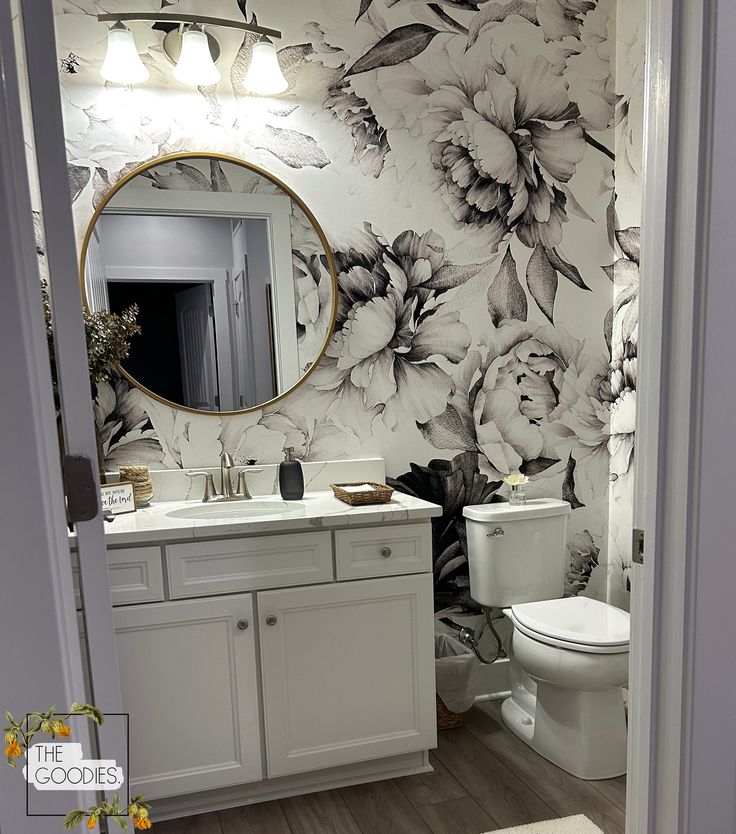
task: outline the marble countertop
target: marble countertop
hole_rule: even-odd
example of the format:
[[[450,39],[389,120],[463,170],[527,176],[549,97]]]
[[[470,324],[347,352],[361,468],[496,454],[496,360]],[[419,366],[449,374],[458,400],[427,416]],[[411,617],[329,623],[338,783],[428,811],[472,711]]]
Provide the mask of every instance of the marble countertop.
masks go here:
[[[225,502],[218,504],[203,504],[197,501],[156,502],[133,513],[115,516],[114,522],[105,522],[105,538],[108,546],[152,543],[210,538],[244,536],[264,533],[335,529],[383,523],[387,524],[424,520],[442,515],[442,507],[405,494],[394,491],[391,501],[385,504],[353,507],[337,500],[331,492],[308,493],[299,501],[283,502],[279,495],[254,496],[254,504],[262,505],[266,503],[287,504],[282,511],[243,518],[184,518],[173,515],[187,509],[212,508],[237,509]],[[72,545],[77,537],[73,534],[69,534]]]

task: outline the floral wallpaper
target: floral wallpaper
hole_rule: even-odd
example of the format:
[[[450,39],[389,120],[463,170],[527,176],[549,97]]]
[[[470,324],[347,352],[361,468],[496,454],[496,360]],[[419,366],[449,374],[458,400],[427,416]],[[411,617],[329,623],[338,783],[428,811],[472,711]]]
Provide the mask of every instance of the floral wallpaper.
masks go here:
[[[379,453],[395,487],[443,505],[445,514],[434,522],[436,605],[474,605],[469,596],[463,505],[502,499],[502,476],[518,469],[531,477],[531,494],[570,500],[567,592],[593,595],[627,605],[626,511],[633,446],[638,248],[637,192],[642,32],[632,16],[624,22],[621,52],[614,0],[284,0],[214,0],[207,14],[258,21],[283,30],[278,52],[291,89],[274,100],[248,96],[242,86],[254,37],[220,30],[222,79],[217,86],[186,89],[174,81],[161,45],[164,32],[145,24],[130,24],[152,79],[135,89],[105,84],[99,76],[107,29],[93,15],[133,6],[121,0],[57,0],[57,40],[75,218],[80,242],[98,199],[132,166],[175,151],[217,151],[246,159],[273,172],[305,200],[325,229],[338,263],[340,294],[337,321],[326,355],[305,385],[270,409],[228,418],[174,412],[118,380],[100,387],[95,405],[109,467],[133,460],[168,468],[210,465],[224,448],[236,457],[278,462],[289,445],[309,461]],[[136,0],[135,9],[195,11],[194,0]],[[618,170],[626,161],[626,195],[617,193]]]

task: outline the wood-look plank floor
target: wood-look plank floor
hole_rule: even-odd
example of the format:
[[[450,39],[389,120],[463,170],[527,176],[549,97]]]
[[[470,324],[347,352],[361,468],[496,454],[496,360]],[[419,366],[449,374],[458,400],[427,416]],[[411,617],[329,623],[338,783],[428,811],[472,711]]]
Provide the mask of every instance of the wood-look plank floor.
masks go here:
[[[539,820],[584,813],[607,834],[625,834],[625,778],[590,783],[575,778],[540,757],[503,726],[500,717],[500,702],[490,702],[471,708],[461,729],[439,732],[439,748],[430,755],[435,771],[431,773],[349,787],[155,824],[156,834],[480,834]]]

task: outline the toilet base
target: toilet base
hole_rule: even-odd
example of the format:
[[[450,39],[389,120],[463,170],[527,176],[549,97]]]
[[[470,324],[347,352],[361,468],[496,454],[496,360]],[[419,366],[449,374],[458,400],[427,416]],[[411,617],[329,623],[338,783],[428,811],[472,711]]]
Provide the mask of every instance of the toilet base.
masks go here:
[[[514,694],[503,702],[501,712],[504,723],[516,736],[549,761],[582,780],[600,780],[618,777],[626,773],[626,758],[627,731],[622,688],[611,688],[600,691],[576,691],[537,681],[535,695],[518,685],[514,689]]]

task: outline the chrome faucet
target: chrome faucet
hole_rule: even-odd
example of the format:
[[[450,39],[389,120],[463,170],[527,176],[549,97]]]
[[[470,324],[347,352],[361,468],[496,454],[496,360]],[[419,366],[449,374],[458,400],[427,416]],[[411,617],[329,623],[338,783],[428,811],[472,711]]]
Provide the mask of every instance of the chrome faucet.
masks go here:
[[[201,475],[205,477],[205,487],[202,502],[219,501],[250,500],[252,496],[248,488],[246,477],[248,473],[257,473],[262,472],[263,468],[254,468],[250,466],[239,470],[237,477],[237,486],[234,492],[233,488],[230,471],[235,465],[231,455],[224,451],[220,458],[221,488],[219,493],[215,486],[212,473],[203,470],[199,470],[186,473],[189,478]]]

